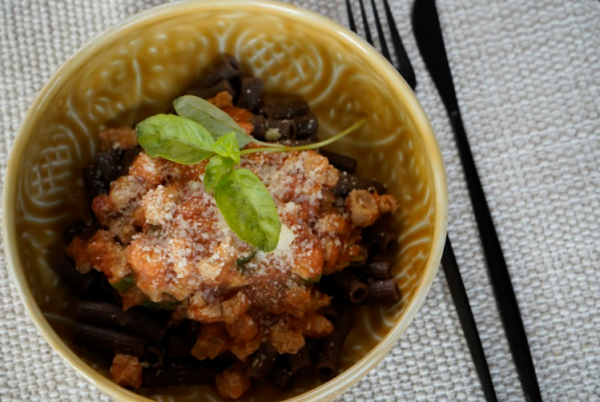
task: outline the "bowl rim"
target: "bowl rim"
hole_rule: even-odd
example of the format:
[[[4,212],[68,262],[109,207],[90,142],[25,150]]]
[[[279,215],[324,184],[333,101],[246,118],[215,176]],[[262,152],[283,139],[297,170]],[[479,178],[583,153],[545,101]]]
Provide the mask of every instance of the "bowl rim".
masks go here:
[[[95,36],[64,62],[37,94],[26,114],[17,134],[9,156],[5,175],[2,205],[2,233],[8,271],[19,296],[38,331],[48,343],[77,373],[109,396],[122,401],[138,402],[151,400],[117,385],[87,364],[69,348],[55,332],[39,307],[28,285],[17,248],[16,213],[17,171],[24,151],[29,142],[38,119],[37,111],[51,100],[65,79],[82,64],[98,49],[119,38],[124,32],[138,28],[149,23],[167,19],[188,12],[199,12],[209,10],[258,10],[285,17],[316,28],[337,38],[360,53],[385,81],[389,83],[394,93],[407,106],[407,112],[420,135],[431,167],[436,211],[431,251],[424,270],[424,275],[416,291],[415,299],[408,307],[402,317],[373,349],[335,379],[285,401],[292,402],[315,400],[324,395],[337,396],[360,380],[381,361],[404,332],[423,303],[438,270],[446,236],[448,210],[446,174],[439,145],[426,114],[413,92],[396,70],[380,53],[355,33],[321,14],[293,5],[271,0],[256,0],[252,2],[245,0],[183,0],[149,9],[129,17]]]

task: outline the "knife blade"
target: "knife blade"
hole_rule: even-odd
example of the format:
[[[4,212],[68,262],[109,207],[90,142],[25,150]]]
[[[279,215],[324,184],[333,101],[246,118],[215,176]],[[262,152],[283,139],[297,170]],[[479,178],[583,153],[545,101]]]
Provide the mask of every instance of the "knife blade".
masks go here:
[[[498,402],[490,372],[474,318],[465,288],[449,237],[447,236],[442,258],[442,265],[451,295],[454,302],[464,335],[470,352],[487,402]]]
[[[467,183],[469,193],[485,255],[490,279],[508,342],[525,396],[528,401],[542,401],[534,365],[525,330],[510,276],[475,164],[464,127],[457,99],[437,11],[435,0],[415,0],[412,17],[413,29],[418,47],[427,68],[441,97],[450,119]]]

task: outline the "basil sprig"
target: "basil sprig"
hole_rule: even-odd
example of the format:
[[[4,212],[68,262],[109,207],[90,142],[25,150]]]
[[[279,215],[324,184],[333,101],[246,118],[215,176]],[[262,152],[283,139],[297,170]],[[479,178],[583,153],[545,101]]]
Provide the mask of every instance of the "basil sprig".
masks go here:
[[[120,292],[124,292],[130,288],[131,286],[135,284],[135,280],[133,276],[126,276],[119,281],[115,283],[111,283],[111,286],[115,289]]]
[[[281,224],[274,201],[263,182],[250,170],[241,168],[230,172],[221,178],[216,187],[214,195],[216,203],[229,226],[239,237],[263,251],[272,251],[277,247],[281,229]]]
[[[215,141],[209,132],[201,125],[195,121],[174,115],[158,114],[139,123],[136,127],[138,141],[149,156],[154,157],[160,156],[166,159],[183,164],[195,164],[214,155],[214,147]]]
[[[159,114],[140,122],[136,127],[138,141],[150,157],[161,157],[181,164],[194,164],[209,159],[203,179],[206,191],[214,194],[216,203],[225,220],[240,239],[265,252],[273,251],[277,247],[281,229],[281,224],[274,201],[263,182],[251,171],[243,168],[235,169],[235,165],[240,165],[240,155],[258,152],[272,152],[299,151],[318,148],[330,144],[353,131],[363,124],[364,120],[360,121],[336,136],[322,142],[296,147],[265,143],[251,137],[225,112],[203,99],[189,95],[174,100],[174,106],[179,116]],[[262,147],[239,150],[251,142],[259,143]]]
[[[174,100],[174,107],[178,115],[195,121],[205,127],[212,135],[216,139],[229,133],[234,132],[240,147],[241,148],[254,140],[252,137],[248,136],[244,130],[225,112],[204,99],[190,95],[185,95]]]
[[[209,161],[206,168],[204,179],[205,190],[209,193],[212,193],[214,189],[222,178],[230,172],[234,167],[234,162],[229,158],[225,158],[221,156],[213,156]]]
[[[253,250],[251,253],[246,256],[238,258],[236,261],[236,265],[239,269],[243,269],[244,265],[251,261],[253,259],[257,252],[256,250]]]

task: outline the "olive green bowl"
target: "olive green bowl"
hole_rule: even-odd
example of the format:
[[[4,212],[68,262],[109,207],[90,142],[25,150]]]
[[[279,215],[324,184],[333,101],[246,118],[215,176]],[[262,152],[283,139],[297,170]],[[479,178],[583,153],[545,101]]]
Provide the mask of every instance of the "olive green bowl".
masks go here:
[[[322,137],[334,134],[364,116],[368,120],[362,128],[331,148],[359,159],[358,173],[384,181],[401,204],[392,221],[400,236],[393,272],[403,293],[403,301],[393,306],[360,307],[356,325],[345,344],[341,363],[342,373],[327,383],[309,379],[294,382],[290,390],[281,393],[265,383],[254,387],[243,400],[327,401],[334,399],[373,369],[403,333],[422,304],[437,271],[445,239],[447,222],[447,199],[446,178],[440,151],[429,121],[411,89],[381,55],[352,32],[323,16],[294,6],[269,1],[211,0],[174,3],[138,14],[94,38],[63,65],[38,94],[22,124],[9,159],[3,197],[3,231],[9,271],[23,303],[42,336],[80,374],[115,399],[124,401],[165,400],[220,400],[210,386],[178,387],[141,391],[139,395],[116,385],[107,377],[110,359],[73,346],[71,339],[76,298],[49,268],[49,259],[60,250],[62,228],[83,211],[81,168],[91,161],[97,149],[99,128],[135,123],[148,116],[167,109],[172,99],[199,76],[199,72],[221,53],[234,55],[247,73],[264,78],[266,92],[298,95],[307,100],[320,120]]]

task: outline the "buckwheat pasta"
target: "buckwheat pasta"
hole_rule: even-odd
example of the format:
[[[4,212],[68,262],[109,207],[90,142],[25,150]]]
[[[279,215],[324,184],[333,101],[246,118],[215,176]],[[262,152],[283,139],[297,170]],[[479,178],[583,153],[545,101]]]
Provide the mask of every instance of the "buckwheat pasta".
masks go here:
[[[55,262],[50,265],[53,271],[59,275],[65,282],[74,289],[81,291],[85,291],[89,289],[92,284],[98,277],[95,272],[90,272],[83,274],[77,271],[72,260],[67,257],[64,253],[61,253]]]
[[[264,140],[266,131],[267,129],[267,125],[265,117],[261,115],[254,115],[252,122],[253,126],[253,130],[252,135],[256,138],[262,140]]]
[[[174,359],[181,358],[192,358],[191,351],[195,343],[195,339],[190,336],[185,336],[181,335],[171,334],[168,338],[167,342],[168,346],[167,353],[169,357]]]
[[[282,390],[286,388],[290,380],[293,376],[288,363],[286,356],[280,355],[277,359],[273,367],[269,378],[272,383]]]
[[[206,364],[172,364],[170,365],[164,365],[158,369],[144,369],[143,374],[144,386],[149,388],[176,385],[213,384],[218,373],[216,369],[210,365]]]
[[[263,91],[264,83],[262,79],[254,77],[245,76],[241,78],[240,83],[240,90],[236,105],[239,107],[247,109],[254,112],[258,109],[261,99]]]
[[[107,194],[112,181],[119,177],[120,169],[119,170],[120,163],[119,152],[115,150],[109,150],[97,154],[95,158],[95,163],[84,169],[84,179],[88,193],[93,198],[100,194]]]
[[[348,311],[344,311],[335,325],[333,333],[327,337],[321,340],[319,349],[317,355],[317,360],[315,366],[316,375],[320,378],[326,381],[336,376],[338,371],[341,352],[345,341],[353,325],[353,321],[352,314]]]
[[[261,112],[269,119],[290,119],[294,117],[304,115],[309,113],[310,109],[308,103],[304,101],[293,101],[295,102],[282,103],[264,106],[262,107]]]
[[[157,345],[148,345],[145,349],[142,355],[142,359],[145,364],[150,368],[159,368],[163,365],[164,359],[164,352],[162,348]]]
[[[192,95],[200,97],[204,99],[212,98],[218,94],[222,92],[226,92],[230,94],[233,99],[236,95],[235,90],[229,81],[224,78],[213,85],[209,87],[201,88],[193,88],[189,89],[184,93],[187,95]]]
[[[270,118],[266,120],[266,127],[265,138],[268,140],[291,139],[295,139],[296,127],[293,120],[278,120]]]
[[[142,338],[111,329],[80,323],[75,324],[74,338],[74,342],[79,345],[95,349],[111,351],[115,353],[126,354],[137,357],[141,357],[145,349],[145,342]]]
[[[347,195],[353,190],[359,189],[370,190],[376,190],[380,194],[384,194],[386,191],[385,185],[375,180],[370,179],[359,176],[346,172],[341,172],[338,182],[336,186],[332,191],[336,194],[343,195]]]
[[[334,301],[328,305],[323,307],[318,310],[319,314],[323,315],[324,316],[329,320],[333,322],[337,321],[338,318],[341,313],[341,309],[339,305],[339,304]]]
[[[382,262],[373,261],[361,266],[356,268],[352,268],[352,273],[362,280],[383,280],[392,278],[391,271],[391,267],[389,262]]]
[[[168,324],[165,320],[161,320],[143,313],[132,310],[124,312],[122,306],[104,302],[82,301],[77,305],[76,316],[79,321],[97,325],[116,329],[128,333],[149,339],[155,342],[159,342],[162,338],[167,330]]]
[[[212,65],[204,75],[202,79],[198,81],[194,88],[204,88],[209,87],[222,80],[229,80],[240,75],[241,71],[240,65],[236,59],[228,55],[224,55],[222,58]]]
[[[263,344],[254,354],[249,364],[247,371],[248,377],[261,381],[267,380],[277,357],[279,353],[270,344]]]
[[[352,174],[356,172],[357,160],[353,158],[337,153],[332,152],[324,150],[321,150],[320,153],[328,159],[330,164],[331,164],[339,170]]]
[[[397,234],[386,229],[378,227],[373,227],[372,229],[367,231],[366,236],[372,243],[376,251],[381,252],[379,253],[387,254],[393,251],[397,244]]]
[[[347,300],[353,304],[359,304],[364,301],[368,294],[368,289],[366,285],[349,272],[341,271],[322,278],[322,286],[333,295]]]
[[[294,138],[297,139],[305,139],[303,138],[315,139],[319,127],[318,120],[317,116],[313,112],[302,115],[294,117],[293,120],[295,128]]]
[[[402,296],[399,287],[394,279],[386,279],[382,280],[372,281],[367,284],[368,288],[368,295],[363,303],[367,304],[371,303],[382,304],[390,304],[398,302]]]
[[[301,374],[309,370],[312,365],[312,360],[309,351],[308,345],[303,346],[297,353],[288,355],[289,366],[292,373],[292,375],[296,375]]]

